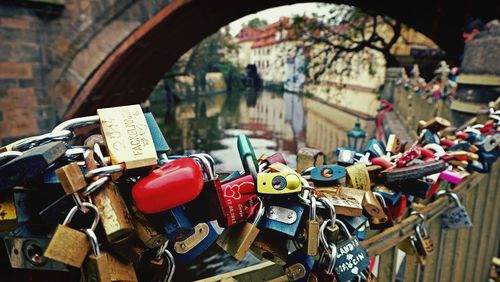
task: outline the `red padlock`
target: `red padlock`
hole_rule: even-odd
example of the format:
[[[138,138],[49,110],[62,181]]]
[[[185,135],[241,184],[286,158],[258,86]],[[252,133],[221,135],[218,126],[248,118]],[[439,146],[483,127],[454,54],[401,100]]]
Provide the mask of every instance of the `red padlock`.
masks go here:
[[[255,206],[259,204],[255,183],[252,175],[245,175],[221,184],[221,188],[217,190],[219,201],[222,207],[224,218],[223,220],[218,220],[219,225],[222,227],[229,227],[237,223],[244,222],[253,215]]]
[[[421,152],[420,147],[414,146],[413,145],[410,149],[403,153],[403,155],[396,161],[396,165],[398,168],[406,166],[408,163],[414,159],[418,158],[421,156]]]
[[[159,168],[154,170],[147,176],[142,178],[136,183],[132,189],[132,196],[138,210],[145,214],[149,214],[158,213],[184,204],[196,198],[200,193],[204,185],[204,179],[202,170],[199,164],[194,160],[190,158],[180,158],[167,163]]]

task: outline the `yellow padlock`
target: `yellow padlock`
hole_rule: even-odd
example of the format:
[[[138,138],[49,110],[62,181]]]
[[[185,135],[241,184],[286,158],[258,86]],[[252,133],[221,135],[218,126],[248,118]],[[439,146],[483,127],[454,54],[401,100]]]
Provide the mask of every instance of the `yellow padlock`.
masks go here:
[[[280,194],[299,193],[302,188],[301,182],[299,174],[290,172],[277,172],[275,173],[259,173],[257,176],[257,192],[263,194]]]

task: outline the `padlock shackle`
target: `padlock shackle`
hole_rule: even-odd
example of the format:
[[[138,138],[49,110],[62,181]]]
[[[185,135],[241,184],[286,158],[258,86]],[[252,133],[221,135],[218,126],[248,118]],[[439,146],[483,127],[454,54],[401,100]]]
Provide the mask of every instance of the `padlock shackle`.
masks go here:
[[[311,174],[311,171],[316,167],[312,166],[314,167],[310,167],[305,169],[300,173],[302,176],[309,175]]]
[[[309,215],[309,220],[315,220],[316,218],[316,196],[313,194],[311,194],[311,205]]]
[[[12,150],[17,151],[25,151],[48,142],[54,141],[58,141],[67,139],[73,136],[72,132],[68,130],[64,130],[57,132],[52,132],[36,136],[26,138],[12,144]]]
[[[108,176],[104,176],[94,181],[86,187],[87,188],[82,189],[81,193],[83,196],[87,196],[91,194],[96,190],[101,187],[105,184],[110,180],[110,177]]]
[[[157,252],[155,256],[155,260],[159,260],[164,253],[167,249],[169,242],[168,238],[164,243],[165,244],[161,245]]]
[[[432,143],[425,145],[423,148],[429,149],[433,151],[434,151],[434,155],[437,157],[441,157],[445,155],[446,153],[442,146],[438,144],[434,143]]]
[[[94,115],[92,116],[80,117],[68,120],[65,121],[56,126],[52,131],[53,133],[55,132],[59,132],[65,130],[72,130],[76,128],[94,124],[99,123],[100,119],[98,115]]]
[[[422,213],[415,211],[413,211],[409,214],[412,215],[417,215],[421,220],[421,222],[417,225],[420,225],[424,223],[426,219],[425,215],[422,214]]]
[[[93,251],[94,256],[98,257],[101,253],[97,237],[93,229],[84,229],[84,233],[86,234],[88,238],[91,243],[92,253]]]
[[[382,206],[382,207],[386,208],[387,206],[386,202],[383,196],[378,192],[372,192],[373,194],[381,204]]]
[[[91,230],[95,230],[100,220],[99,210],[98,210],[96,206],[90,203],[86,202],[85,202],[80,205],[83,207],[88,208],[94,212],[94,220],[90,228]],[[75,205],[68,213],[65,219],[62,224],[63,225],[67,226],[69,224],[73,217],[79,209],[81,208]]]
[[[215,171],[214,167],[211,166],[210,162],[206,157],[201,155],[202,154],[194,154],[189,156],[190,157],[198,161],[198,162],[202,168],[202,169],[207,175],[207,181],[212,181],[216,179],[218,177],[215,175]]]
[[[343,230],[347,237],[347,239],[351,239],[353,238],[344,222],[343,223],[340,219],[336,219],[335,222],[339,227]]]
[[[164,281],[165,282],[171,282],[173,278],[175,271],[176,267],[175,266],[175,261],[173,256],[169,250],[168,249],[164,249],[166,250],[163,253],[164,255],[167,259],[169,268],[168,271],[169,274],[168,275]]]
[[[253,221],[252,220],[252,225],[258,225],[258,224],[263,216],[264,216],[265,212],[265,206],[263,202],[260,198],[261,197],[257,197],[257,199],[259,202],[259,208],[257,212]]]
[[[330,212],[330,216],[331,222],[332,227],[335,227],[335,223],[337,219],[336,216],[336,212],[335,207],[331,201],[331,200],[325,197],[320,197],[318,201],[324,204],[322,205],[327,208]]]
[[[116,164],[118,165],[113,165],[109,166],[101,167],[86,172],[85,177],[86,178],[91,178],[99,176],[108,176],[114,173],[116,173],[120,172],[124,170],[124,165],[122,164]]]

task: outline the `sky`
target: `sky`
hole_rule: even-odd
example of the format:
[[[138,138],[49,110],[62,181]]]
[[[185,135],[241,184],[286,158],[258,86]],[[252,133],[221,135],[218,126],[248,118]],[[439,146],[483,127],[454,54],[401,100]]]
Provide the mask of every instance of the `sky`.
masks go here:
[[[243,25],[252,19],[257,17],[265,20],[269,23],[276,22],[280,17],[287,16],[289,17],[295,15],[310,15],[314,13],[322,15],[328,13],[328,8],[323,6],[323,8],[319,8],[317,3],[301,3],[299,4],[287,5],[274,8],[267,9],[254,14],[251,14],[232,22],[229,24],[230,28],[230,33],[234,36],[239,32]]]

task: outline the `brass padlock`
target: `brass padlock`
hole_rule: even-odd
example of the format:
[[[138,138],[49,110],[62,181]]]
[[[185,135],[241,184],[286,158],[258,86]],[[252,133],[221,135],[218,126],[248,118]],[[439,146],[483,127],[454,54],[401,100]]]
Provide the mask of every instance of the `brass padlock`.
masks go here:
[[[261,260],[265,259],[273,262],[276,264],[283,266],[285,265],[288,257],[287,240],[283,240],[283,237],[276,234],[271,231],[265,230],[260,232],[250,248],[250,252],[257,258]]]
[[[312,193],[310,199],[311,201],[309,213],[309,218],[306,223],[306,236],[305,251],[307,255],[311,256],[315,256],[318,254],[319,238],[319,223],[317,219],[316,212],[316,196]]]
[[[425,125],[421,128],[426,129],[427,129],[434,133],[436,133],[452,125],[451,124],[448,120],[447,120],[441,117],[435,117],[425,122]]]
[[[10,231],[15,229],[17,225],[17,215],[13,192],[11,192],[0,195],[0,233]]]
[[[78,210],[78,206],[74,206],[70,211],[62,224],[59,224],[44,254],[45,257],[52,259],[56,261],[80,268],[87,255],[90,248],[90,242],[85,233],[78,231],[67,226],[75,214]],[[94,212],[95,216],[91,228],[94,231],[99,221],[99,213],[97,209],[94,205],[84,202],[82,206]]]
[[[106,253],[101,252],[97,238],[93,230],[89,229],[86,229],[85,232],[91,244],[92,250],[92,254],[88,255],[87,259],[84,262],[82,269],[82,276],[84,281],[91,282],[107,282],[111,281],[111,276],[108,267],[108,263]]]
[[[119,281],[136,282],[138,281],[134,267],[132,263],[126,263],[119,260],[115,257],[110,254],[111,253],[106,253],[107,257],[109,272],[111,277],[111,281]]]
[[[320,239],[323,235],[329,243],[335,243],[337,242],[339,238],[340,228],[335,224],[336,218],[336,211],[335,207],[332,202],[326,197],[322,197],[318,199],[329,212],[330,213],[329,218],[330,216],[329,220],[330,224],[324,226],[323,231],[323,233],[320,232]]]
[[[134,207],[132,207],[131,212],[133,224],[137,232],[139,238],[144,244],[148,248],[154,249],[159,247],[163,245],[168,239],[166,235],[157,231],[151,224],[143,214]]]
[[[371,183],[369,173],[365,163],[360,163],[346,167],[347,178],[347,185],[357,189],[368,191],[371,189]]]
[[[86,187],[87,183],[79,165],[75,162],[73,162],[68,164],[57,169],[55,172],[60,181],[62,187],[67,195],[73,194]]]
[[[362,203],[365,195],[365,191],[346,187],[340,187],[333,188],[324,188],[316,189],[317,192],[321,193],[331,201],[335,207],[336,213],[340,215],[353,216],[360,216],[363,211]]]
[[[297,172],[301,173],[303,171],[311,167],[319,166],[324,164],[326,159],[324,153],[316,149],[304,147],[304,148],[299,149],[298,153],[297,154]]]
[[[130,105],[126,106],[100,109],[96,110],[100,120],[100,128],[108,149],[112,164],[124,164],[126,170],[149,167],[151,168],[157,164],[157,156],[152,137],[140,105]]]
[[[257,227],[258,224],[265,212],[265,207],[262,201],[259,197],[258,199],[260,203],[259,209],[252,223],[246,222],[235,225],[233,227],[225,229],[217,240],[217,244],[223,249],[235,258],[241,261],[245,256],[248,250],[249,250],[260,231]]]
[[[390,153],[394,155],[399,153],[401,148],[401,142],[399,138],[394,134],[390,134],[388,138],[387,144],[386,147],[386,152]]]

